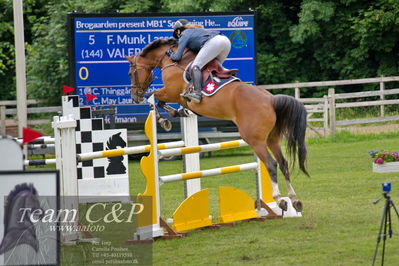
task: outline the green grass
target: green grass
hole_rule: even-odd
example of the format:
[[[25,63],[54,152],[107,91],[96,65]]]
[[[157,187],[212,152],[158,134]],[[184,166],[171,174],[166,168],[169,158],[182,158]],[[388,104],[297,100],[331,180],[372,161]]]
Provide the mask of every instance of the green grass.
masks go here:
[[[187,237],[175,240],[158,240],[153,243],[153,265],[370,265],[372,259],[383,209],[383,201],[376,205],[371,202],[381,196],[381,182],[392,181],[392,198],[399,208],[399,173],[379,174],[373,173],[371,169],[371,159],[368,154],[369,150],[383,149],[393,151],[399,151],[399,133],[360,135],[352,135],[347,132],[339,132],[336,139],[308,139],[308,166],[311,176],[307,177],[295,170],[292,176],[292,182],[299,198],[304,204],[303,217],[261,222],[254,221],[237,223],[235,227],[225,227],[215,230],[190,231]],[[215,222],[218,215],[217,192],[218,186],[232,186],[243,190],[255,197],[255,176],[253,171],[203,178],[201,187],[210,189],[211,213]],[[253,161],[253,154],[249,148],[238,149],[214,152],[212,157],[201,159],[201,169],[206,169],[243,163]],[[183,199],[183,183],[171,183],[161,186],[161,196],[162,218],[169,218]],[[393,239],[387,239],[385,264],[396,265],[399,260],[399,219],[392,215],[394,235]],[[129,162],[131,196],[144,191],[144,180],[139,169],[139,161]],[[114,234],[114,239],[123,245],[125,241],[132,238],[132,231],[129,226],[118,226],[104,232],[108,236]],[[182,172],[182,161],[160,162],[160,175]],[[75,255],[78,251],[76,247],[63,247],[63,255],[68,251]],[[286,194],[285,183],[279,174],[281,193]],[[379,252],[377,264],[382,256]],[[378,250],[382,250],[382,241]]]

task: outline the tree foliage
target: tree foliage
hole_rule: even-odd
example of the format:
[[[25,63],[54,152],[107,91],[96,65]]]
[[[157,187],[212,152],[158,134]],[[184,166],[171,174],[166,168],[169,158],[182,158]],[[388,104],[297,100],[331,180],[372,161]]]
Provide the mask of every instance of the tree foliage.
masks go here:
[[[270,0],[266,1],[256,0],[201,0],[197,1],[181,0],[163,0],[159,1],[149,0],[70,0],[64,1],[24,0],[25,22],[25,35],[28,59],[28,87],[30,97],[53,100],[58,100],[61,84],[67,83],[68,65],[67,50],[68,46],[66,18],[68,12],[91,13],[103,13],[124,12],[133,13],[156,12],[199,12],[222,11],[242,11],[242,7],[256,11],[258,80],[258,84],[268,84],[309,81],[345,79],[398,75],[399,49],[399,2],[395,0],[292,0]],[[1,99],[12,98],[15,84],[12,1],[0,0],[0,92]],[[311,93],[318,94],[317,89]]]

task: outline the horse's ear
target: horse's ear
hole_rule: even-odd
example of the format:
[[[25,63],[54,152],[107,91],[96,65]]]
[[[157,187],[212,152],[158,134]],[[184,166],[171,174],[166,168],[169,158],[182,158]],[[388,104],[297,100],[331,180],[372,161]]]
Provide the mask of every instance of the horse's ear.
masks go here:
[[[133,56],[125,56],[126,59],[131,63],[133,63]]]

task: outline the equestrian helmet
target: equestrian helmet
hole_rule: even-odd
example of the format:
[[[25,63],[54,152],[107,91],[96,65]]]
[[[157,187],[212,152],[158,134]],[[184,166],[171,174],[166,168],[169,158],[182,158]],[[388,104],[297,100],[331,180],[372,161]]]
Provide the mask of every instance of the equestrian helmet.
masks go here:
[[[180,37],[177,34],[177,30],[180,30],[185,28],[185,24],[186,25],[189,23],[188,20],[184,19],[180,19],[176,21],[173,27],[174,31],[173,33],[173,37],[177,39],[178,38]]]

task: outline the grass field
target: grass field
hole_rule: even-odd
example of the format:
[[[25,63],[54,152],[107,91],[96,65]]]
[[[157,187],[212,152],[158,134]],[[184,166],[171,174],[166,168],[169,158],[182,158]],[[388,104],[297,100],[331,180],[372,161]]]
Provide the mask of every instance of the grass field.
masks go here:
[[[330,139],[324,140],[312,139],[308,141],[309,158],[308,163],[311,179],[296,171],[293,174],[293,184],[299,197],[304,203],[303,217],[280,220],[257,221],[237,223],[235,227],[227,227],[216,230],[191,231],[186,238],[175,240],[158,240],[153,245],[153,265],[228,265],[232,264],[265,265],[363,265],[370,264],[377,241],[378,230],[384,205],[384,200],[374,206],[373,201],[381,196],[381,182],[392,181],[392,198],[399,207],[399,173],[379,174],[371,172],[371,159],[367,152],[374,149],[399,150],[399,133],[355,136],[342,132],[336,140]],[[242,172],[234,174],[204,178],[201,187],[210,189],[211,199],[211,211],[215,220],[218,214],[217,203],[217,186],[231,186],[239,188],[255,196],[254,172]],[[253,161],[253,156],[248,147],[234,150],[215,152],[211,158],[201,159],[201,168],[205,169]],[[174,210],[183,199],[183,183],[172,183],[161,186],[162,214],[164,218],[170,217]],[[386,240],[386,265],[399,265],[399,219],[392,215],[393,221],[394,238]],[[139,172],[138,162],[132,162],[130,166],[132,195],[144,191],[143,180]],[[182,161],[161,162],[160,169],[161,175],[179,172],[182,168]],[[280,179],[280,189],[285,193],[284,181]],[[382,251],[382,241],[378,250]]]
[[[299,198],[304,204],[303,217],[276,220],[241,222],[232,227],[223,227],[217,230],[211,229],[190,231],[187,237],[175,240],[158,240],[153,243],[153,265],[370,265],[376,245],[379,226],[384,205],[384,200],[375,206],[372,202],[382,196],[381,182],[392,181],[392,199],[399,206],[399,173],[381,174],[373,173],[371,169],[371,159],[368,154],[369,150],[385,149],[391,151],[399,151],[399,132],[381,134],[355,135],[345,132],[339,132],[336,139],[308,139],[308,167],[312,178],[307,177],[295,170],[292,176],[292,182]],[[255,197],[255,173],[250,171],[204,178],[201,187],[210,189],[211,205],[211,213],[215,222],[218,216],[217,193],[218,186],[231,186],[241,189]],[[212,157],[201,159],[201,169],[206,169],[249,162],[253,161],[253,154],[249,148],[236,149],[214,152]],[[179,182],[162,185],[161,191],[162,218],[169,218],[183,199],[183,184]],[[399,265],[399,219],[392,213],[393,238],[387,239],[385,261],[386,265]],[[132,239],[132,227],[128,224],[119,224],[97,236],[115,240],[124,247],[127,239]],[[144,180],[140,172],[138,161],[129,162],[130,170],[130,191],[132,196],[144,191]],[[82,263],[70,263],[72,257],[77,257],[84,243],[74,247],[62,247],[61,256],[63,265],[82,265]],[[182,161],[160,162],[160,175],[182,172]],[[285,196],[285,182],[280,178],[280,189]],[[381,252],[376,259],[380,265]],[[86,244],[86,248],[90,250],[91,246]],[[380,242],[379,251],[383,250]]]

